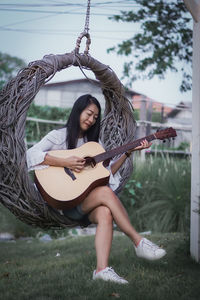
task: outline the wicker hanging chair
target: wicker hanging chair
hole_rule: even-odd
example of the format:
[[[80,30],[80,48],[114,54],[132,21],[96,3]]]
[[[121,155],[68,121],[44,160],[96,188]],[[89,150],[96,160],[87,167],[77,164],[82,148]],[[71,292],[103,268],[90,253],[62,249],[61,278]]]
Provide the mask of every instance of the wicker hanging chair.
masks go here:
[[[22,69],[14,79],[7,83],[0,93],[0,202],[6,207],[18,218],[27,224],[45,229],[50,228],[59,228],[72,227],[80,224],[70,220],[64,216],[57,210],[49,206],[42,198],[35,188],[34,184],[31,180],[27,170],[26,159],[25,130],[27,111],[30,105],[40,88],[55,75],[55,73],[71,66],[80,67],[83,72],[83,69],[91,70],[100,83],[106,103],[103,120],[102,119],[100,137],[104,144],[106,151],[126,143],[133,142],[136,125],[133,115],[132,107],[125,95],[125,91],[121,83],[112,69],[108,66],[91,57],[88,52],[90,42],[89,35],[82,34],[77,41],[77,46],[73,52],[61,55],[47,55],[41,60],[35,61],[30,63],[27,68]],[[120,170],[121,180],[120,186],[116,192],[119,193],[126,182],[132,171],[132,160],[128,158]],[[83,36],[87,36],[86,49],[84,54],[79,54],[79,50],[80,42]]]

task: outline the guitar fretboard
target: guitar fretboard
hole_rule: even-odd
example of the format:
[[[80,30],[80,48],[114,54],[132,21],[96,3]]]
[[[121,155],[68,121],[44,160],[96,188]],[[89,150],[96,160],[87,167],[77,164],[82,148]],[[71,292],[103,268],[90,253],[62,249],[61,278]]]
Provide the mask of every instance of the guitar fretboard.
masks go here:
[[[96,163],[98,163],[102,161],[105,161],[114,157],[127,151],[135,148],[141,145],[141,142],[144,141],[144,138],[142,138],[134,142],[129,143],[105,152],[97,155],[94,157],[93,157]],[[156,136],[153,134],[146,137],[145,138],[148,142],[152,141],[152,140],[156,139]]]

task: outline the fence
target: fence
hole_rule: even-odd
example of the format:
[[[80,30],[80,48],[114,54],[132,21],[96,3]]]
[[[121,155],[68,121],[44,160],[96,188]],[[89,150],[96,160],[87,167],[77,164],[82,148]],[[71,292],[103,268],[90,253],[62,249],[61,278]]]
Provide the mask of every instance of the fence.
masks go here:
[[[176,151],[176,155],[185,155],[186,152],[189,156],[191,151],[192,131],[192,118],[191,103],[186,104],[182,103],[176,106],[172,107],[168,107],[161,103],[156,102],[144,96],[139,98],[133,99],[134,108],[139,109],[139,119],[137,122],[138,126],[136,134],[136,138],[147,136],[152,133],[159,129],[163,129],[167,127],[173,127],[177,132],[177,136],[173,142],[169,143],[167,142],[163,148],[169,147],[173,148],[173,153],[175,153],[174,149],[184,145],[188,147],[187,151]],[[152,116],[154,112],[160,113],[160,122],[152,122]],[[169,151],[162,149],[163,153],[169,152],[171,156],[172,152],[170,149]],[[155,152],[157,151],[152,151],[152,153]]]
[[[190,125],[183,125],[172,123],[163,123],[153,122],[145,120],[137,120],[136,140],[138,138],[144,137],[154,132],[159,129],[163,129],[167,127],[173,127],[177,132],[177,138],[173,141],[172,139],[169,143],[167,140],[165,144],[162,148],[160,142],[159,146],[161,147],[156,147],[150,151],[145,151],[146,155],[166,155],[164,154],[175,155],[184,157],[186,156],[190,156],[191,152],[191,144],[188,151],[175,150],[180,143],[186,141],[190,142],[192,126]],[[40,118],[27,117],[27,122],[33,122],[36,124],[37,132],[40,133],[40,128],[39,124],[55,125],[51,129],[65,125],[66,122],[62,121],[58,121],[39,119]],[[40,140],[41,137],[39,133],[37,138],[31,141],[26,139],[27,148],[33,145]],[[49,130],[49,126],[47,126],[47,131],[43,130],[44,136]],[[170,148],[171,146],[172,150],[164,148]],[[187,133],[187,136],[184,134]]]

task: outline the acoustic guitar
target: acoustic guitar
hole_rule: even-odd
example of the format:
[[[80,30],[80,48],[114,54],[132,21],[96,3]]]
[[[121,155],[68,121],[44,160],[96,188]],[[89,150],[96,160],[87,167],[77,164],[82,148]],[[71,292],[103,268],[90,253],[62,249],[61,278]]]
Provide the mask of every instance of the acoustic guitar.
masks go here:
[[[97,142],[88,142],[77,148],[72,150],[54,150],[47,152],[52,156],[66,158],[72,156],[82,157],[86,160],[84,168],[80,173],[76,172],[65,167],[60,167],[50,166],[47,168],[35,170],[35,180],[37,187],[43,198],[49,205],[57,209],[69,209],[74,207],[83,201],[88,194],[96,187],[108,184],[110,173],[106,167],[109,163],[110,159],[129,150],[133,149],[140,145],[145,138],[149,142],[158,139],[162,140],[171,138],[172,137],[176,137],[176,131],[171,127],[170,127],[135,141],[108,151],[105,151],[103,147]]]

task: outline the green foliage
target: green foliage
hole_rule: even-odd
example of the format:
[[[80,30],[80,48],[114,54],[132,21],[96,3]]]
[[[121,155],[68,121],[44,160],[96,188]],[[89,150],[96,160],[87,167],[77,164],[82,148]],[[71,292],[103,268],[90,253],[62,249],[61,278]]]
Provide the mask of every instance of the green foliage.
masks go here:
[[[140,182],[138,182],[135,180],[131,178],[127,183],[124,188],[123,193],[123,197],[126,197],[124,198],[129,199],[131,207],[132,206],[134,206],[135,202],[135,200],[137,192],[138,189],[142,189],[140,188],[142,187]]]
[[[190,194],[191,176],[190,161],[171,158],[153,158],[151,157],[144,162],[136,161],[134,172],[127,186],[135,191],[133,195],[128,194],[125,188],[120,197],[128,211],[133,222],[139,231],[150,230],[154,232],[185,232],[189,230],[190,214]],[[138,182],[141,184],[141,188],[136,188],[135,183]],[[134,202],[134,207],[132,208],[133,200]]]
[[[0,205],[0,233],[3,232],[7,232],[11,234],[16,238],[37,237],[35,236],[39,237],[42,236],[47,233],[53,238],[61,238],[67,235],[68,233],[68,229],[64,230],[62,229],[58,230],[54,229],[42,230],[42,229],[38,227],[34,227],[26,224],[20,220],[14,215],[12,214],[10,210],[9,210],[1,204]]]
[[[0,205],[0,232],[8,232],[12,234],[17,238],[20,237],[35,236],[38,230],[38,229],[32,227],[26,224],[19,220],[6,208],[1,204]]]
[[[44,106],[39,106],[32,103],[28,112],[28,117],[32,117],[36,118],[41,119],[56,121],[63,121],[65,122],[68,118],[71,111],[71,109],[66,109],[54,107]],[[54,129],[63,127],[64,125],[53,124],[49,123],[43,123],[31,121],[27,121],[26,130],[26,136],[27,142],[35,142],[39,141],[43,137],[50,131]]]
[[[158,112],[154,111],[152,113],[152,122],[158,122],[160,123],[162,118],[161,113],[162,112]],[[134,115],[134,119],[136,120],[140,120],[140,111],[139,109],[135,109],[133,113]]]
[[[180,143],[178,147],[173,147],[169,144],[171,143],[163,143],[157,144],[153,144],[151,147],[152,150],[169,150],[173,151],[171,150],[178,151],[190,151],[190,143],[186,141],[184,141]]]
[[[139,32],[129,39],[124,41],[120,44],[107,50],[109,52],[113,51],[120,55],[130,56],[130,61],[125,63],[124,68],[124,78],[127,78],[129,86],[132,82],[132,81],[142,77],[150,79],[157,75],[162,80],[168,70],[178,72],[179,70],[176,66],[178,62],[181,66],[181,70],[183,78],[180,88],[181,91],[186,91],[191,89],[191,82],[192,40],[191,17],[182,0],[169,0],[171,1],[157,0],[150,1],[144,0],[135,0],[131,2],[137,5],[134,11],[122,11],[120,15],[116,15],[110,18],[115,21],[130,22],[140,24],[140,28]],[[189,71],[186,71],[185,65],[189,66],[190,66]]]
[[[162,121],[162,116],[161,112],[157,112],[155,110],[152,114],[152,122],[156,122],[161,123]]]
[[[134,113],[134,118],[136,121],[140,119],[140,113],[139,109],[134,109],[133,115]]]
[[[190,143],[186,141],[185,142],[181,142],[177,149],[177,150],[188,151],[189,151],[190,147]]]
[[[7,54],[3,53],[0,52],[0,89],[2,88],[5,83],[13,78],[21,68],[25,67],[25,62],[21,59],[20,58],[11,56]]]
[[[71,109],[66,109],[57,107],[43,106],[39,106],[32,103],[28,111],[28,116],[31,117],[39,118],[47,120],[66,121],[71,111]]]

